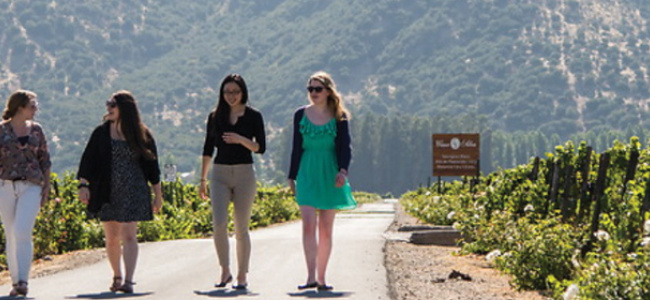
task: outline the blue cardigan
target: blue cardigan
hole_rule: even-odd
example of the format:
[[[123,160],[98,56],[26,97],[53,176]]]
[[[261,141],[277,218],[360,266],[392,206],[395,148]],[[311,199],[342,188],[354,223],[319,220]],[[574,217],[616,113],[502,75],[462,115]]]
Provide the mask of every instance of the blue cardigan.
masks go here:
[[[343,169],[348,170],[351,159],[351,139],[349,131],[349,123],[345,115],[342,119],[336,122],[336,129],[337,133],[335,139],[335,148],[337,159],[339,169]],[[292,147],[290,168],[288,178],[295,180],[297,175],[303,150],[302,144],[303,140],[302,134],[300,132],[300,122],[304,114],[305,106],[298,108],[294,114],[293,127],[293,142]]]

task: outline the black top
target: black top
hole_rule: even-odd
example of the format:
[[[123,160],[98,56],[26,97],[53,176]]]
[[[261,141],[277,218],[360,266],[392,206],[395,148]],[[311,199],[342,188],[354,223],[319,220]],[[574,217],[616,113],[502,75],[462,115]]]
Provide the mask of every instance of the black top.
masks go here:
[[[109,203],[111,194],[112,154],[112,150],[110,132],[110,121],[106,121],[101,125],[95,128],[89,140],[83,153],[77,174],[77,178],[84,178],[88,180],[90,185],[90,202],[88,206],[88,211],[93,215],[101,209],[103,203]],[[147,160],[141,156],[139,160],[146,179],[150,184],[156,184],[160,182],[160,171],[157,156],[157,150],[154,139],[149,131],[146,131],[149,142],[145,145],[157,158],[153,160]]]
[[[336,127],[335,148],[337,159],[339,169],[343,169],[348,170],[351,159],[351,138],[349,132],[349,123],[345,115],[343,118],[336,122]],[[294,115],[293,128],[293,139],[289,174],[288,178],[296,180],[302,154],[304,150],[302,146],[303,140],[302,135],[300,132],[300,122],[304,114],[305,106],[298,108]]]
[[[216,112],[210,113],[207,122],[207,132],[203,149],[203,156],[213,157],[215,147],[218,148],[217,154],[214,163],[219,164],[231,165],[240,164],[252,164],[253,162],[251,151],[247,148],[240,144],[228,144],[223,140],[222,136],[224,132],[233,132],[252,140],[258,143],[259,149],[255,152],[261,154],[265,152],[266,148],[264,125],[262,115],[260,112],[251,107],[247,106],[243,115],[238,118],[237,122],[233,125],[228,122],[225,124],[219,124],[216,117]]]

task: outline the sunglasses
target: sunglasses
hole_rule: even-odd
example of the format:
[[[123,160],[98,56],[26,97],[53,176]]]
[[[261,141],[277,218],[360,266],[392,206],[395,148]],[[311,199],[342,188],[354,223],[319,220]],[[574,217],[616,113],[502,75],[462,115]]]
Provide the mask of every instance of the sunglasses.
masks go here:
[[[324,87],[320,86],[309,86],[308,85],[307,90],[309,93],[314,92],[319,93],[323,91],[324,89]]]
[[[107,100],[105,104],[106,104],[106,106],[111,108],[115,108],[117,105],[116,101],[114,99],[111,99]]]
[[[226,95],[238,95],[242,93],[242,91],[240,90],[234,90],[228,91],[230,90],[225,90],[222,92]]]

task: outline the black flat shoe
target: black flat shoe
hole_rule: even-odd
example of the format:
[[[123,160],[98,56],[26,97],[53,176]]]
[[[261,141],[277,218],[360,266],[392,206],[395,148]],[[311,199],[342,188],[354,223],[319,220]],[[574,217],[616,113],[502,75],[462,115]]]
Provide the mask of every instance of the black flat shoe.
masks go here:
[[[333,287],[331,286],[329,286],[325,284],[321,285],[318,285],[317,288],[318,291],[329,291],[333,289]]]
[[[247,283],[243,284],[237,284],[232,286],[233,289],[238,290],[246,290],[247,288]]]
[[[313,282],[303,285],[299,285],[298,288],[300,290],[308,289],[313,288],[317,288],[319,286],[318,283],[319,282]]]
[[[232,275],[229,275],[229,276],[226,280],[214,285],[214,287],[220,288],[227,287],[225,286],[233,280],[233,279]]]

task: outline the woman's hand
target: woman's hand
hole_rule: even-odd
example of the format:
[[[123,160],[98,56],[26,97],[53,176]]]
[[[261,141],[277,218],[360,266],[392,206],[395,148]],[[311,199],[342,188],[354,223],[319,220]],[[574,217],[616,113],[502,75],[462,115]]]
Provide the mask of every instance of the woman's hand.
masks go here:
[[[208,199],[207,186],[207,180],[202,178],[199,187],[199,194],[200,198],[204,200]]]
[[[291,192],[295,197],[296,192],[295,185],[295,181],[293,179],[289,179],[288,181],[289,187],[291,191]]]
[[[42,186],[41,197],[41,201],[40,206],[42,207],[46,204],[49,199],[50,189],[50,185],[48,184],[43,187]]]
[[[335,180],[335,187],[339,188],[343,186],[345,184],[347,175],[347,171],[343,169],[341,169],[337,174]]]
[[[231,144],[242,144],[243,142],[244,137],[236,133],[232,132],[224,132],[224,134],[222,136],[223,139],[226,143]]]
[[[162,189],[162,185],[159,181],[158,183],[152,185],[152,187],[154,194],[154,200],[152,206],[153,213],[156,214],[160,211],[161,211],[163,203]]]
[[[81,202],[86,205],[90,204],[89,203],[90,196],[90,192],[88,187],[82,187],[78,189],[78,197]]]
[[[156,214],[161,211],[163,203],[162,196],[159,196],[157,195],[154,200],[152,207],[153,209],[153,213]]]

